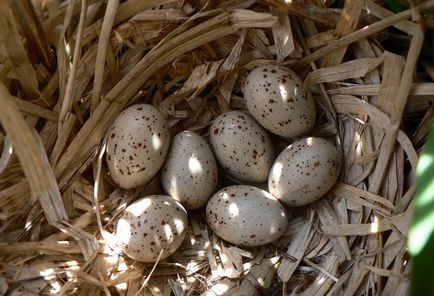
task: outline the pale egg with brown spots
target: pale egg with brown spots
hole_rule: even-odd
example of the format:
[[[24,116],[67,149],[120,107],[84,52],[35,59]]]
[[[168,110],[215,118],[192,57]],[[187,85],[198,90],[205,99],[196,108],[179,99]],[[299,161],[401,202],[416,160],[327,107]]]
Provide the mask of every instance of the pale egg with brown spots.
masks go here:
[[[251,116],[246,113],[239,111],[231,111],[220,115],[214,119],[210,129],[210,143],[218,161],[223,168],[239,180],[256,183],[265,182],[274,159],[274,148],[272,142],[267,133]]]
[[[208,202],[206,209],[206,218],[209,225],[216,234],[223,239],[234,244],[245,246],[257,246],[269,243],[280,237],[285,231],[287,227],[287,214],[284,208],[278,200],[269,193],[257,187],[246,185],[236,185],[227,187],[214,194]]]
[[[285,204],[291,206],[302,206],[311,203],[325,195],[331,189],[338,179],[340,170],[340,157],[337,149],[334,144],[325,139],[317,137],[308,137],[294,142],[279,154],[274,163],[269,175],[268,184],[269,192]]]
[[[146,262],[155,262],[161,253],[160,260],[165,259],[176,251],[181,244],[186,234],[188,220],[186,211],[182,205],[169,196],[165,195],[151,195],[136,201],[125,209],[116,226],[116,238],[121,247],[123,252],[135,260]]]
[[[207,142],[199,135],[190,131],[184,131],[175,136],[172,140],[170,149],[165,163],[163,166],[161,176],[162,186],[165,192],[181,203],[187,209],[197,209],[205,205],[209,198],[214,192],[217,185],[218,173],[216,160]]]
[[[249,112],[264,128],[277,135],[284,137],[296,137],[304,134],[311,130],[315,123],[316,115],[315,105],[312,96],[303,90],[303,81],[291,70],[285,67],[277,65],[262,65],[253,69],[249,74],[245,82],[243,91],[246,104]]]
[[[154,106],[147,104],[137,104],[129,107],[122,112],[115,120],[108,132],[107,141],[106,160],[109,171],[112,178],[120,187],[127,189],[134,188],[144,184],[148,181],[156,174],[163,164],[169,148],[170,140],[168,125],[165,118]]]

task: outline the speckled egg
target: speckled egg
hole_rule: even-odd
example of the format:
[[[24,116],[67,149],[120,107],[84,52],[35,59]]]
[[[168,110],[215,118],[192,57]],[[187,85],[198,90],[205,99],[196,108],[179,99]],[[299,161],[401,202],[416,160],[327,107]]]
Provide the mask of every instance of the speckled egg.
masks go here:
[[[224,169],[240,180],[257,183],[264,182],[267,180],[268,174],[274,159],[274,151],[272,143],[266,131],[249,115],[240,111],[231,111],[218,116],[213,122],[210,129],[210,143],[218,161]]]
[[[118,116],[108,132],[107,141],[106,159],[108,168],[112,178],[120,187],[127,189],[134,188],[144,184],[152,178],[162,166],[169,148],[170,140],[168,125],[164,117],[154,106],[146,104],[138,104],[130,106],[126,109]]]
[[[166,258],[175,252],[182,242],[185,236],[187,228],[187,213],[182,205],[169,196],[163,195],[151,195],[136,201],[126,208],[117,224],[116,231],[116,236],[118,241],[122,248],[123,252],[133,259],[144,262],[155,262],[162,250],[163,252],[160,259]]]
[[[302,206],[310,203],[318,199],[327,193],[331,189],[338,179],[340,168],[340,159],[339,154],[334,144],[327,140],[322,138],[307,137],[295,142],[282,151],[275,161],[269,175],[268,184],[269,192],[285,204],[292,206]]]
[[[196,209],[204,206],[215,190],[217,183],[218,170],[216,161],[212,152],[206,141],[199,135],[190,131],[184,131],[173,138],[166,162],[163,166],[161,177],[162,185],[165,192],[177,200],[187,209]]]
[[[224,188],[213,195],[208,202],[206,209],[206,218],[209,225],[216,234],[223,239],[234,244],[245,246],[257,246],[266,244],[277,239],[285,232],[287,225],[287,215],[285,210],[279,201],[269,193],[257,187],[245,185],[237,185]]]
[[[312,97],[304,92],[302,80],[291,70],[285,67],[276,65],[262,65],[252,70],[248,76],[244,86],[244,96],[249,113],[266,129],[275,134],[284,137],[295,137],[306,133],[311,130],[315,123],[316,114],[315,105]]]

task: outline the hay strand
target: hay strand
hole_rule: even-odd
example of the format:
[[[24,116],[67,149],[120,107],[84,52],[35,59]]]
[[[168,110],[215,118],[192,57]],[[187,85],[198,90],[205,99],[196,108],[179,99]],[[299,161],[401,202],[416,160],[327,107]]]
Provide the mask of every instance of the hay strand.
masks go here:
[[[381,295],[407,295],[411,262],[406,251],[406,235],[410,225],[417,162],[434,117],[432,98],[434,94],[434,66],[422,50],[425,28],[432,28],[434,1],[422,1],[399,13],[393,13],[378,1],[366,0],[335,1],[267,0],[257,1],[101,0],[0,1],[0,101],[2,108],[0,112],[2,152],[0,159],[0,295],[15,295]],[[135,262],[122,253],[114,235],[117,221],[127,206],[140,197],[163,193],[158,175],[143,187],[131,190],[117,188],[110,176],[104,158],[106,133],[115,118],[131,103],[149,103],[157,107],[167,118],[172,136],[186,129],[195,131],[208,140],[208,127],[217,115],[233,109],[246,110],[243,88],[247,75],[254,67],[269,63],[284,65],[294,69],[304,81],[304,87],[317,103],[317,122],[310,135],[334,139],[342,158],[341,178],[327,195],[309,206],[290,209],[290,225],[281,238],[264,246],[250,248],[232,245],[216,236],[207,225],[202,210],[190,211],[187,235],[179,249],[170,257],[154,264]],[[238,182],[222,170],[218,188]],[[278,152],[294,140],[272,136]]]

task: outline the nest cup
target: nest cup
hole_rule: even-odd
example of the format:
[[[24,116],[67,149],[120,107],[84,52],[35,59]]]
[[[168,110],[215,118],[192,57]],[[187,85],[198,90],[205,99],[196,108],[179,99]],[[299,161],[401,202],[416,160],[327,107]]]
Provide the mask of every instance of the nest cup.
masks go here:
[[[411,223],[411,205],[414,193],[416,166],[434,116],[431,101],[434,94],[434,66],[432,56],[424,54],[425,30],[432,30],[434,1],[425,1],[415,6],[413,1],[404,1],[403,12],[395,13],[389,7],[370,0],[336,1],[267,0],[263,1],[187,1],[96,0],[65,1],[26,0],[22,1],[0,1],[0,113],[2,150],[0,160],[0,295],[235,295],[407,295],[410,285],[410,267],[405,238]],[[194,131],[208,141],[213,118],[231,110],[248,112],[242,91],[246,78],[255,66],[277,64],[292,70],[303,80],[303,87],[315,101],[317,118],[314,126],[305,136],[328,138],[338,148],[342,162],[339,180],[319,201],[288,210],[288,227],[280,238],[263,246],[246,247],[229,243],[219,238],[205,222],[204,207],[189,211],[186,237],[175,253],[155,264],[135,261],[123,253],[113,235],[117,222],[128,205],[145,196],[163,194],[159,172],[147,184],[131,189],[120,189],[112,179],[105,161],[106,135],[117,116],[128,106],[139,103],[151,104],[165,116],[172,137],[185,130]],[[216,190],[241,182],[219,167],[219,182]],[[269,134],[277,153],[297,140]],[[266,183],[254,185],[267,190]]]

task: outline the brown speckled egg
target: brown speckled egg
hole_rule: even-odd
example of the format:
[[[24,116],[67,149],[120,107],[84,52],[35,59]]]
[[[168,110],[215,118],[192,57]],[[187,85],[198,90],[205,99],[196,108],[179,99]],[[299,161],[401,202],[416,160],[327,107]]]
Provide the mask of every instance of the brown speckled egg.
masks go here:
[[[162,250],[164,250],[160,259],[166,258],[175,252],[182,242],[185,236],[187,227],[187,213],[182,205],[169,196],[163,195],[152,195],[136,201],[126,208],[117,224],[116,231],[116,237],[122,248],[123,252],[133,259],[144,262],[155,262]]]
[[[168,125],[164,117],[154,106],[146,104],[137,104],[129,107],[122,112],[117,118],[108,132],[107,141],[106,160],[112,179],[121,187],[127,189],[134,188],[144,184],[152,178],[158,171],[161,167],[163,163],[169,148],[170,140]]]
[[[217,177],[218,173],[216,161],[212,152],[206,141],[199,135],[190,131],[185,131],[173,137],[167,160],[162,168],[161,179],[163,188],[165,192],[177,200],[187,209],[196,209],[204,206],[210,197],[214,193],[217,183]]]
[[[303,89],[303,82],[294,72],[285,67],[276,65],[263,65],[257,67],[251,71],[246,80],[243,91],[246,104],[250,114],[266,129],[275,134],[284,137],[294,137],[302,135],[311,130],[314,125],[316,116],[315,104],[311,96],[306,94]]]
[[[302,206],[310,203],[318,199],[327,193],[331,189],[338,179],[340,168],[340,159],[339,154],[334,144],[325,139],[316,137],[308,137],[295,142],[282,151],[275,161],[269,175],[268,184],[269,192],[285,204],[291,206]]]
[[[216,234],[223,239],[234,244],[245,246],[257,246],[266,244],[277,239],[285,232],[287,225],[287,215],[285,210],[277,199],[267,192],[257,187],[245,185],[237,185],[224,188],[213,195],[208,202],[206,209],[206,218],[209,225]]]
[[[274,151],[272,143],[266,131],[249,115],[240,111],[231,111],[218,116],[213,122],[210,129],[210,143],[218,161],[224,169],[240,180],[257,183],[264,182],[267,180],[268,174],[274,159]]]

